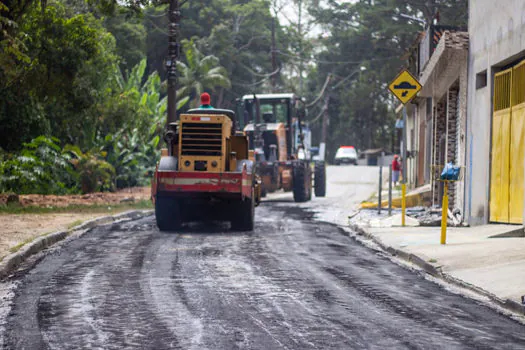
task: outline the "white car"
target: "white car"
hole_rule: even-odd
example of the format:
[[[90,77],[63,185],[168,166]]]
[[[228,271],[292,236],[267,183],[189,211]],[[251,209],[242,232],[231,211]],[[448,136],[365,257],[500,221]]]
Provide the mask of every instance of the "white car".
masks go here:
[[[357,153],[356,149],[352,146],[341,146],[337,151],[334,160],[334,165],[348,164],[352,164],[357,165]]]

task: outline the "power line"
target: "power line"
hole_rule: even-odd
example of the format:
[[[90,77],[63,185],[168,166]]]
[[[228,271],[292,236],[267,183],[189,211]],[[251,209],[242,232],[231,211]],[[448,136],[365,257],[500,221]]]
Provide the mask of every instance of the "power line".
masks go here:
[[[312,59],[306,59],[301,57],[297,55],[288,54],[277,50],[276,52],[281,55],[289,57],[298,59],[304,61],[312,61],[316,63],[331,64],[354,64],[362,62],[366,60],[354,61],[326,61],[318,59],[310,58]],[[365,61],[384,61],[393,59],[393,57],[389,57],[387,58],[379,58],[373,59],[375,58],[368,59]]]
[[[323,108],[321,108],[321,111],[318,116],[317,116],[313,119],[310,121],[307,122],[311,123],[315,123],[324,113],[326,109],[326,106],[323,106]]]
[[[261,84],[269,80],[270,78],[270,76],[267,77],[257,82],[251,84],[247,84],[238,82],[232,82],[232,85],[234,85],[246,87],[253,87]]]
[[[257,73],[250,68],[248,66],[241,62],[239,62],[241,66],[242,66],[252,74],[252,75],[260,77],[271,77],[277,74],[281,71],[281,67],[278,68],[274,71],[270,73],[266,74]]]
[[[159,18],[167,16],[167,13],[163,13],[158,15],[154,15],[146,13],[143,14],[146,16],[152,18]]]
[[[329,82],[331,78],[331,74],[328,74],[325,80],[325,82],[320,93],[314,101],[307,105],[305,106],[307,107],[311,107],[315,105],[320,99],[324,94],[325,90],[328,85]]]

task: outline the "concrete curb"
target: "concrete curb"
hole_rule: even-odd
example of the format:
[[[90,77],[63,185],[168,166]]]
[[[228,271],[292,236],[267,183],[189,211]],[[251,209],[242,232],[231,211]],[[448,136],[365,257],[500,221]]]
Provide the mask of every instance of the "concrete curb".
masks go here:
[[[84,233],[93,228],[99,226],[123,220],[135,220],[149,215],[153,213],[153,210],[132,210],[126,212],[110,216],[99,217],[85,222],[68,230],[54,232],[37,238],[21,247],[18,251],[7,256],[0,262],[0,278],[3,278],[9,275],[16,268],[29,257],[49,247],[58,242],[63,240],[74,233],[84,231]]]
[[[481,288],[454,277],[449,274],[443,272],[439,266],[435,266],[429,263],[420,257],[411,253],[385,245],[382,241],[369,232],[363,227],[357,224],[349,224],[350,228],[354,230],[359,234],[371,240],[383,250],[393,256],[398,257],[417,266],[433,277],[437,278],[456,286],[467,289],[487,298],[500,307],[510,312],[520,314],[518,315],[523,316],[525,312],[525,307],[516,301],[509,299],[502,299],[491,293]]]

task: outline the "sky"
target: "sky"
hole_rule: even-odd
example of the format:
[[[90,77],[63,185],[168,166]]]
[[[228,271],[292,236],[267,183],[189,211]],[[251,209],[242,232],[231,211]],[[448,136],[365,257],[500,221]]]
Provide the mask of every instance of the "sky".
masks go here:
[[[298,18],[298,7],[294,2],[298,0],[293,1],[287,0],[274,0],[273,3],[279,8],[283,8],[277,16],[281,25],[289,25],[290,21],[297,22]],[[308,36],[317,37],[323,33],[322,27],[314,25],[311,29],[310,35]],[[354,3],[359,0],[339,0],[335,2],[340,4],[344,3]],[[311,19],[307,13],[306,8],[303,3],[303,15],[305,19]],[[320,0],[320,5],[322,6],[324,0]]]

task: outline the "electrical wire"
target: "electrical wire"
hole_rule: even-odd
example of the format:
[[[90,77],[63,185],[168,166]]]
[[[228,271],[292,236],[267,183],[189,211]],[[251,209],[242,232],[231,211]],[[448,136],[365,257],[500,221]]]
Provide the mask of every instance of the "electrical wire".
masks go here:
[[[164,13],[157,15],[153,15],[146,13],[144,13],[144,15],[150,18],[159,18],[167,16],[167,14],[165,11]]]
[[[270,77],[267,77],[257,82],[251,84],[247,84],[238,82],[233,82],[232,80],[232,85],[235,85],[245,87],[253,87],[261,84],[269,80]]]
[[[251,73],[252,75],[260,77],[272,77],[272,76],[277,74],[281,71],[281,67],[280,67],[276,70],[273,72],[266,74],[257,73],[250,68],[248,66],[241,62],[239,62],[242,67],[243,67]]]
[[[314,101],[309,104],[306,105],[307,108],[310,107],[314,106],[320,99],[324,94],[325,90],[328,85],[331,78],[331,73],[329,73],[326,78],[323,86],[320,93],[316,98]]]
[[[327,61],[316,59],[309,59],[303,58],[297,55],[288,54],[277,50],[276,52],[281,55],[289,57],[298,59],[304,61],[327,64],[353,64],[360,63],[365,60],[358,61]],[[390,57],[386,58],[379,58],[373,59],[375,58],[367,59],[366,60],[367,61],[384,61],[393,59],[393,57]]]
[[[308,121],[308,123],[312,123],[312,124],[316,122],[317,122],[324,113],[326,110],[327,109],[326,106],[322,106],[324,107],[322,108],[320,113],[313,119],[310,121]]]
[[[147,20],[151,23],[153,27],[162,34],[167,35],[165,36],[169,36],[169,33],[165,30],[156,25],[151,19],[146,17]]]

